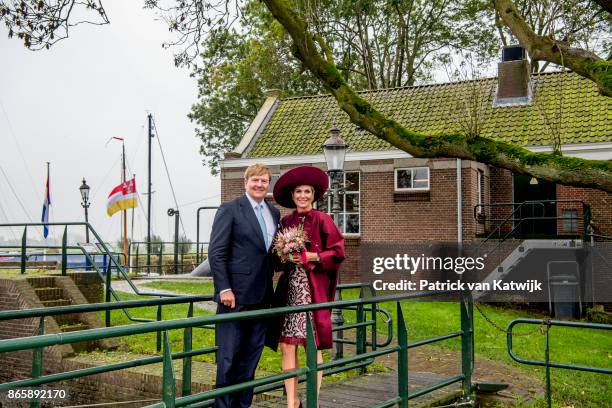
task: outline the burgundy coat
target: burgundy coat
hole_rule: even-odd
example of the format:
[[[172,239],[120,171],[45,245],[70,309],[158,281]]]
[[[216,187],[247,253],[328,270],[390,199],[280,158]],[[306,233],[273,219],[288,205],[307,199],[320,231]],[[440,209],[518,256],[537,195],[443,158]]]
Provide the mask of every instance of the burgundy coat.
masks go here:
[[[338,270],[345,257],[344,248],[344,237],[330,216],[323,212],[314,209],[303,215],[294,211],[281,219],[281,228],[291,227],[304,222],[304,229],[308,236],[307,252],[318,252],[321,262],[310,262],[306,265],[306,269],[313,303],[322,303],[334,300],[338,278]],[[332,347],[332,334],[331,309],[313,311],[313,316],[317,349],[328,349]],[[278,282],[274,296],[273,307],[287,306],[288,268],[292,268],[293,264],[282,265],[283,271]],[[276,318],[271,321],[267,336],[266,345],[276,350],[279,341],[282,319]]]

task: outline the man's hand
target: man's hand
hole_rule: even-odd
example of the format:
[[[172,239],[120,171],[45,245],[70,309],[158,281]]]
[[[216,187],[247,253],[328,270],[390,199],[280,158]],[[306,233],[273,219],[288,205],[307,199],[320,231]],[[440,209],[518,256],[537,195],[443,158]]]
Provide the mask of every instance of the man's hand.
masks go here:
[[[228,306],[233,309],[234,307],[235,309],[236,301],[235,296],[232,290],[228,290],[220,294],[220,300],[223,305]]]

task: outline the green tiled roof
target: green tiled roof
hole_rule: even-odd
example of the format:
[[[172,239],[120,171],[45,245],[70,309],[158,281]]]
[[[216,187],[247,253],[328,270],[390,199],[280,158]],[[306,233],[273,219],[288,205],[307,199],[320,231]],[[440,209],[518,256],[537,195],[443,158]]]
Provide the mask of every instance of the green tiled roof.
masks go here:
[[[484,113],[481,135],[521,145],[550,145],[551,135],[545,124],[545,117],[554,122],[556,117],[561,117],[562,144],[602,142],[612,142],[612,126],[610,122],[612,99],[600,95],[593,82],[572,73],[545,73],[532,77],[536,81],[532,103],[520,106],[493,107],[497,78],[362,92],[359,94],[368,100],[379,110],[415,131],[431,134],[457,131],[464,120],[459,119],[461,110],[455,107],[464,103],[475,88],[480,92]],[[251,148],[246,151],[245,157],[264,157],[317,154],[321,153],[321,146],[329,134],[329,130],[335,118],[341,131],[340,135],[350,147],[350,151],[385,150],[392,148],[389,144],[358,128],[348,120],[348,116],[340,110],[334,98],[329,95],[291,98],[280,100],[264,129],[260,131]]]

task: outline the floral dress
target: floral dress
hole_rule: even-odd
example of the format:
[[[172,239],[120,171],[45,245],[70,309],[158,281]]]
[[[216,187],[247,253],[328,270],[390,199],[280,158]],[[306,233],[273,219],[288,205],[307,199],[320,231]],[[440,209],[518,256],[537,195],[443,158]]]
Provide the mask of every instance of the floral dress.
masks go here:
[[[300,305],[311,304],[312,300],[307,274],[305,268],[301,265],[296,265],[290,272],[288,283],[287,306],[296,306]],[[306,340],[306,312],[300,313],[290,313],[285,315],[281,329],[281,336],[280,341],[287,344],[305,344]]]

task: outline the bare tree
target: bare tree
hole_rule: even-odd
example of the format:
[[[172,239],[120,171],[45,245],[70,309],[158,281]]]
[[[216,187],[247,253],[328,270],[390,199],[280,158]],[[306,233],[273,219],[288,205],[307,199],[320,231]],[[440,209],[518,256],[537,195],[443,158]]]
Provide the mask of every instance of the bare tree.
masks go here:
[[[104,25],[109,23],[101,0],[85,0],[81,1],[69,0],[46,1],[38,0],[14,0],[12,1],[0,1],[0,21],[4,21],[8,31],[8,38],[16,37],[22,40],[25,47],[33,50],[46,49],[57,42],[68,37],[70,28],[82,24]]]

